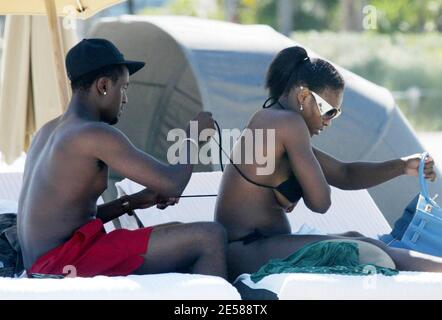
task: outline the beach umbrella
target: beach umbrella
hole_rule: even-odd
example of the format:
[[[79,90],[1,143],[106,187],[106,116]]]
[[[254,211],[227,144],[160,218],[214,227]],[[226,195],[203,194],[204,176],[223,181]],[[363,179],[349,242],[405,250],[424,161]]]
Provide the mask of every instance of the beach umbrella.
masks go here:
[[[0,0],[0,14],[8,15],[6,23],[3,50],[0,98],[0,149],[7,163],[11,163],[29,146],[31,135],[47,121],[61,114],[67,107],[70,95],[70,91],[64,61],[65,54],[77,41],[71,21],[77,19],[86,19],[98,12],[124,0],[30,0],[22,1]],[[61,21],[56,16],[63,17]]]
[[[7,16],[4,34],[0,78],[0,148],[7,163],[12,163],[29,146],[33,133],[48,121],[63,113],[64,106],[60,102],[60,91],[57,87],[56,67],[54,61],[54,57],[50,52],[50,34],[46,17],[28,16]],[[64,55],[78,41],[74,29],[62,29],[61,38]]]

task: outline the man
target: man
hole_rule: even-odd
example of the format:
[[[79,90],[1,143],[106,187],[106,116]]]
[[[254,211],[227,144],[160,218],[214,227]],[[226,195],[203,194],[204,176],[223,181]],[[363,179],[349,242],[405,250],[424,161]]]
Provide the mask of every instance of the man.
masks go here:
[[[25,166],[23,186],[19,200],[18,221],[19,238],[25,266],[30,276],[63,275],[74,273],[79,276],[144,274],[167,272],[189,272],[226,277],[225,248],[226,237],[223,228],[215,223],[172,224],[132,231],[121,229],[105,234],[103,224],[135,209],[157,205],[160,209],[175,204],[190,179],[193,168],[191,164],[165,165],[133,146],[124,134],[112,126],[117,122],[128,100],[126,93],[129,83],[129,76],[144,67],[144,62],[127,61],[111,42],[103,39],[85,39],[69,51],[66,58],[66,65],[73,92],[73,96],[65,113],[44,125],[37,133],[28,152]],[[143,191],[96,207],[97,199],[107,187],[108,165],[122,175],[145,186]],[[210,113],[202,112],[196,118],[199,130],[213,127],[213,120]],[[183,147],[188,149],[196,142],[189,138],[184,141]]]

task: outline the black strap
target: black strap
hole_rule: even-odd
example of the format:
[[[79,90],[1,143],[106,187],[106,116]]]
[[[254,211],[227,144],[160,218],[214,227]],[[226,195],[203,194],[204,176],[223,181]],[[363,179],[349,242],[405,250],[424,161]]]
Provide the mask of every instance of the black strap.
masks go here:
[[[269,108],[275,104],[279,102],[277,98],[273,97],[269,97],[263,104],[262,108],[264,109]],[[273,102],[269,104],[267,103],[270,101],[272,101],[273,99]]]
[[[222,173],[224,171],[224,167],[222,161],[222,152],[226,155],[230,162],[241,176],[248,182],[261,187],[272,189],[277,189],[276,187],[256,182],[246,176],[237,166],[232,160],[225,150],[222,147],[222,141],[221,130],[219,124],[214,119],[214,123],[217,129],[219,140],[214,139],[217,144],[218,144],[219,150],[219,159]],[[208,197],[215,197],[218,195],[216,194],[204,194],[200,195],[183,195],[178,198],[187,198]],[[279,101],[277,100],[271,104],[269,106],[265,107],[266,103],[272,99],[274,98],[270,98],[268,99],[267,99],[263,106],[263,107],[267,108],[277,103],[283,108]]]
[[[222,163],[222,152],[226,155],[230,162],[241,176],[248,182],[261,187],[273,189],[276,189],[276,187],[271,186],[259,183],[254,181],[249,178],[241,171],[222,147],[221,141],[221,131],[219,125],[216,121],[214,121],[215,125],[217,128],[219,139],[219,141],[216,141],[216,139],[214,139],[217,144],[218,144],[219,148],[219,157],[221,165],[222,171],[224,171]],[[267,102],[270,98],[266,100]]]

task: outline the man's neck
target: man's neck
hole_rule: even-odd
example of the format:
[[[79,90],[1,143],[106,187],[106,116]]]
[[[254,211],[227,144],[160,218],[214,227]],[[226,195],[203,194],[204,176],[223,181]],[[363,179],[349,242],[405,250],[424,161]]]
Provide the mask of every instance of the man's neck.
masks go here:
[[[92,102],[90,98],[86,94],[77,92],[74,93],[68,106],[68,108],[65,114],[65,117],[74,116],[85,120],[92,121],[101,121],[100,114],[96,104]]]

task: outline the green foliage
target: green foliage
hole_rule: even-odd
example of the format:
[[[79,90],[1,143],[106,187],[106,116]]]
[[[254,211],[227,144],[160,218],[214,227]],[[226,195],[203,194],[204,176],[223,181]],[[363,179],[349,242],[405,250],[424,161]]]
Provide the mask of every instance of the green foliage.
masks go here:
[[[259,23],[266,24],[271,26],[276,29],[277,28],[276,13],[276,2],[273,0],[262,0],[257,2],[259,2],[259,3],[257,7],[257,11],[256,15],[258,24]]]
[[[340,27],[341,23],[339,18],[340,0],[324,0],[320,1],[316,0],[308,0],[306,1],[296,1],[295,4],[293,20],[295,30],[323,30],[327,29],[336,30]]]
[[[442,31],[442,0],[354,0],[355,10],[359,10],[365,5],[373,5],[376,9],[377,27],[373,32],[378,33],[413,32]],[[344,15],[344,9],[342,0],[292,0],[294,5],[293,22],[295,31],[312,30],[331,30],[335,31],[342,30],[344,20],[349,18]],[[248,24],[267,24],[277,29],[277,0],[238,0],[237,16],[237,22]],[[225,0],[216,0],[217,8],[208,13],[202,13],[201,6],[203,2],[196,0],[170,0],[163,8],[147,8],[141,14],[169,14],[195,16],[203,16],[215,19],[223,19]]]
[[[377,8],[379,16],[378,17],[378,32],[389,33],[398,31],[405,32],[416,32],[433,31],[437,30],[442,31],[442,0],[393,0],[372,0],[368,2]]]
[[[138,14],[145,15],[179,15],[188,16],[201,17],[220,20],[224,18],[223,7],[223,0],[215,0],[215,8],[201,8],[201,2],[197,0],[170,0],[164,7],[154,8],[148,7],[143,10]]]
[[[311,30],[309,29],[321,30],[330,28],[337,29],[340,23],[339,18],[339,6],[340,0],[303,0],[303,1],[294,1],[294,11],[293,18],[295,30]],[[267,24],[277,29],[277,9],[275,0],[259,0],[256,9],[257,10],[256,17],[257,18],[256,23]]]

